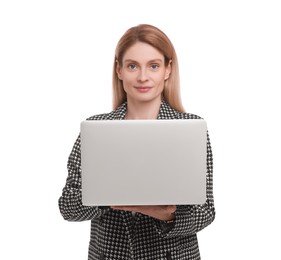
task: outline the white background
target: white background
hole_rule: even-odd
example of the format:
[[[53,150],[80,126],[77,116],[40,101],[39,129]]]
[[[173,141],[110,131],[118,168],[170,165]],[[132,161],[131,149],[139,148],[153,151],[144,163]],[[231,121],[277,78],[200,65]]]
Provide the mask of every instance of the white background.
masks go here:
[[[170,1],[166,0],[116,1],[59,1],[21,1],[5,0],[0,2],[0,73],[1,153],[0,178],[1,182],[0,197],[1,203],[0,226],[1,246],[0,259],[86,259],[90,232],[90,222],[72,223],[63,220],[58,209],[57,202],[67,177],[66,164],[68,155],[79,132],[80,121],[91,115],[111,111],[111,79],[114,51],[117,42],[126,29],[140,23],[150,23],[162,29],[174,43],[179,59],[183,102],[187,111],[203,116],[207,120],[214,154],[214,191],[217,216],[213,224],[198,234],[202,259],[281,259],[280,246],[280,130],[280,95],[278,91],[281,86],[281,10],[279,1],[268,0],[204,1]]]

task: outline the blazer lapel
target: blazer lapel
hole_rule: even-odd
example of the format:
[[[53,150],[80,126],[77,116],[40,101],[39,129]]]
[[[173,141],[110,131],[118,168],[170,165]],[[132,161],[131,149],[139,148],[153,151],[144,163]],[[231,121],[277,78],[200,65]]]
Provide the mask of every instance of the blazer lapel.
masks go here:
[[[164,101],[162,101],[157,119],[159,120],[164,119],[177,119],[177,114],[179,114]]]
[[[124,120],[125,118],[127,107],[127,102],[124,102],[123,104],[119,106],[116,110],[111,113],[111,116],[107,119],[112,120]]]

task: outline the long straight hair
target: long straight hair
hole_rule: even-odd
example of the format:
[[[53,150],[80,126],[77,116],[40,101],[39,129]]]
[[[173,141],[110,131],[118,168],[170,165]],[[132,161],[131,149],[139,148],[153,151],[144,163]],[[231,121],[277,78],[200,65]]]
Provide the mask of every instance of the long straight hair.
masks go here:
[[[162,95],[162,99],[170,105],[171,107],[180,112],[184,112],[185,111],[182,105],[180,94],[180,88],[178,62],[176,53],[172,43],[166,35],[159,29],[151,25],[146,24],[142,24],[128,29],[125,33],[120,39],[116,47],[114,60],[113,71],[113,109],[117,108],[128,99],[124,90],[122,80],[119,79],[116,71],[117,67],[117,60],[119,65],[123,66],[122,62],[125,52],[133,45],[137,42],[141,42],[146,43],[157,49],[159,51],[164,55],[165,66],[168,66],[171,60],[171,72],[169,78],[165,81],[164,88]]]

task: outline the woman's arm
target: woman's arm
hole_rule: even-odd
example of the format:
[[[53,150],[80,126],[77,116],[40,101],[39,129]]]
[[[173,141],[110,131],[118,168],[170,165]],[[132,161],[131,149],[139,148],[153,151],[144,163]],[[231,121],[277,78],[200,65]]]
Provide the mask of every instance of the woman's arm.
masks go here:
[[[98,207],[91,207],[82,205],[81,180],[81,162],[80,139],[80,135],[76,141],[74,145],[71,153],[69,157],[67,166],[68,170],[68,175],[65,186],[63,189],[61,197],[59,199],[59,208],[61,213],[65,220],[74,221],[78,221],[89,220],[99,216],[102,214],[104,210]]]

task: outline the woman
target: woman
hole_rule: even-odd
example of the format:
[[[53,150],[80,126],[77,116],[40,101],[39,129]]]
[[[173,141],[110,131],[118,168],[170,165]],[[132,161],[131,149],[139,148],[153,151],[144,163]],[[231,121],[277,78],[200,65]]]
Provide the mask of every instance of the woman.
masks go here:
[[[206,227],[214,220],[215,214],[212,187],[212,155],[209,138],[207,140],[207,171],[206,175],[207,187],[207,199],[205,204],[201,205],[136,206],[112,207],[88,207],[82,205],[81,198],[80,137],[77,138],[68,161],[68,178],[59,201],[60,212],[66,220],[73,221],[91,220],[91,236],[89,248],[89,259],[168,259],[200,259],[200,256],[196,233]],[[179,87],[179,77],[177,59],[173,45],[165,34],[156,27],[149,25],[141,25],[131,28],[124,34],[117,45],[114,59],[113,80],[113,105],[114,109],[111,113],[92,116],[89,120],[161,119],[200,119],[196,115],[185,113],[180,100]]]

